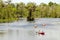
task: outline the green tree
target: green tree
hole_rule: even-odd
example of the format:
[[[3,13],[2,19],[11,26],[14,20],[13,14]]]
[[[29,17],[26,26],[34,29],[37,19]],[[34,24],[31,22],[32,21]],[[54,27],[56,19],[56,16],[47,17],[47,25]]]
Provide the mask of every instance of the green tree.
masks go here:
[[[26,8],[27,8],[29,12],[29,16],[34,17],[34,13],[36,8],[36,4],[31,2],[27,4]]]

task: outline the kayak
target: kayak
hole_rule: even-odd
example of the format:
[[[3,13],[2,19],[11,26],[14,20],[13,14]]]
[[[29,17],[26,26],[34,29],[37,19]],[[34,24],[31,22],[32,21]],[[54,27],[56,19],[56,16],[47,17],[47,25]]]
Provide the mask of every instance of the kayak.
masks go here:
[[[38,32],[39,35],[45,35],[45,33],[43,32]]]

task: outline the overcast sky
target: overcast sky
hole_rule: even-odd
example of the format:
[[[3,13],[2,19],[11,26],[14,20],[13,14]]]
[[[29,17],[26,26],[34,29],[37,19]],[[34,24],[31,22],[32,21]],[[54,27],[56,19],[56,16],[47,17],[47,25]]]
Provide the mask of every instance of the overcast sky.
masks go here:
[[[27,4],[29,2],[34,2],[38,4],[43,3],[41,2],[46,3],[47,3],[51,1],[54,2],[58,3],[59,4],[60,4],[60,0],[12,0],[13,3],[23,2]],[[6,1],[7,0],[5,0],[5,1]]]

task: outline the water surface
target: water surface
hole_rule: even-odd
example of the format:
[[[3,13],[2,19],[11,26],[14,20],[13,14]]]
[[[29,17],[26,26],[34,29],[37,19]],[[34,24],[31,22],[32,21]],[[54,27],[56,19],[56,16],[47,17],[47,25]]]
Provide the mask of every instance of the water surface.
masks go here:
[[[60,19],[58,18],[41,18],[39,19],[34,20],[36,21],[31,22],[27,22],[26,19],[19,20],[12,23],[0,23],[0,40],[60,40],[59,36],[60,38]],[[36,34],[35,32],[37,31],[40,30],[46,33],[45,34],[44,36],[40,35],[41,36],[37,35]],[[33,25],[37,25],[39,27],[36,29],[32,28],[35,26]],[[45,28],[43,25],[42,27],[42,24],[46,24]]]

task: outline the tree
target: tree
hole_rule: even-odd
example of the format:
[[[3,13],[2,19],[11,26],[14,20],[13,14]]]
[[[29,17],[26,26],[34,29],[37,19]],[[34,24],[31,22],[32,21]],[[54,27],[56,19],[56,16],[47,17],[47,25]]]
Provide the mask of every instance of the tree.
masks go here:
[[[17,7],[16,5],[18,12],[18,13],[20,16],[18,17],[23,17],[24,11],[25,13],[25,4],[22,2],[18,4],[17,3]]]
[[[48,5],[51,6],[53,5],[53,2],[49,2]]]
[[[11,0],[6,0],[8,1],[4,2],[10,4],[11,2]]]
[[[48,7],[45,3],[42,3],[39,5],[40,9],[40,14],[41,18],[46,17],[47,17],[48,11],[47,13]]]
[[[36,4],[34,3],[28,3],[26,8],[28,9],[29,13],[27,19],[29,21],[33,21],[34,20],[34,16],[33,12],[35,12]]]
[[[29,16],[32,16],[33,18],[33,12],[34,12],[36,8],[36,4],[34,3],[28,3],[26,7],[27,8],[29,12]]]

